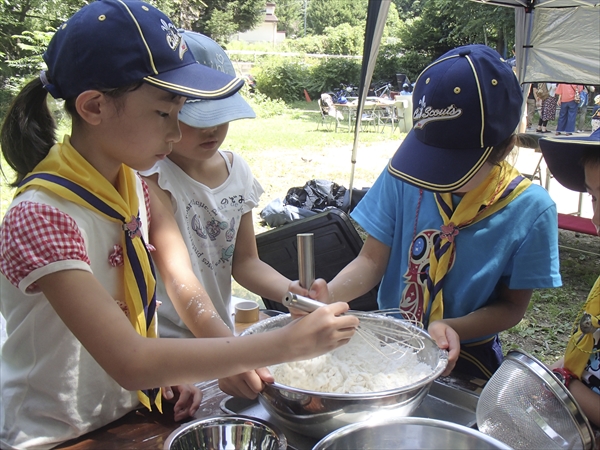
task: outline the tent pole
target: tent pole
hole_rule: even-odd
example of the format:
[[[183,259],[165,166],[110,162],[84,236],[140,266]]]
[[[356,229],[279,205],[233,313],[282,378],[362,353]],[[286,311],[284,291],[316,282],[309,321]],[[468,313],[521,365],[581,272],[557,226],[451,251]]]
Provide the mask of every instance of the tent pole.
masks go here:
[[[361,72],[361,78],[359,86],[359,95],[354,132],[354,137],[351,160],[351,171],[349,184],[350,198],[351,201],[354,178],[354,174],[362,114],[369,87],[372,77],[379,49],[380,44],[388,13],[391,0],[369,0],[363,52],[363,56]]]

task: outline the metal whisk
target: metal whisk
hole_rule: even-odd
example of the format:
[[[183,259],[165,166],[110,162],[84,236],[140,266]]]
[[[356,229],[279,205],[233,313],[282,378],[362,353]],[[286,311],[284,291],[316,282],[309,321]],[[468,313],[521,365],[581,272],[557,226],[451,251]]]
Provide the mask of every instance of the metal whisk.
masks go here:
[[[425,344],[423,340],[423,336],[414,329],[414,326],[399,327],[397,322],[386,321],[386,316],[380,315],[373,313],[365,313],[357,311],[349,311],[345,314],[352,314],[360,319],[360,324],[357,329],[357,334],[370,346],[382,355],[387,358],[396,360],[408,352],[416,353],[425,348]],[[293,293],[288,292],[281,301],[283,305],[301,310],[307,312],[311,312],[325,305],[324,303]]]

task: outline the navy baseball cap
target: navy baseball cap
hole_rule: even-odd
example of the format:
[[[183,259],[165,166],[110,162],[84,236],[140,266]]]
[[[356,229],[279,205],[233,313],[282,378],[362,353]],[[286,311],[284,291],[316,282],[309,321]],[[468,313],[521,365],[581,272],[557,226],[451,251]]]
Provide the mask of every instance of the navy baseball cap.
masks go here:
[[[600,152],[600,128],[587,137],[572,136],[559,138],[555,137],[543,138],[538,141],[545,161],[552,174],[557,181],[568,189],[579,192],[586,192],[585,177],[585,171],[584,167],[581,163],[584,154],[589,151],[596,151]]]
[[[428,66],[418,77],[412,94],[413,102],[413,127],[389,162],[388,169],[393,176],[420,188],[437,192],[453,192],[465,185],[485,163],[495,145],[500,144],[514,133],[520,121],[523,102],[523,96],[517,79],[511,69],[496,51],[484,45],[468,45],[451,50]]]
[[[57,99],[67,99],[75,97],[85,90],[117,88],[143,81],[156,87],[185,97],[215,99],[227,97],[238,91],[243,85],[244,81],[197,63],[178,31],[167,16],[149,4],[139,1],[107,0],[97,0],[83,7],[58,28],[43,56],[48,69],[40,75],[45,88]]]
[[[208,128],[244,118],[255,118],[256,114],[251,107],[238,92],[231,96],[217,101],[213,100],[191,99],[187,100],[179,114],[179,120],[187,125],[198,128]],[[221,46],[209,37],[193,31],[179,30],[185,41],[191,53],[200,64],[210,67],[232,76],[236,75],[233,64]]]

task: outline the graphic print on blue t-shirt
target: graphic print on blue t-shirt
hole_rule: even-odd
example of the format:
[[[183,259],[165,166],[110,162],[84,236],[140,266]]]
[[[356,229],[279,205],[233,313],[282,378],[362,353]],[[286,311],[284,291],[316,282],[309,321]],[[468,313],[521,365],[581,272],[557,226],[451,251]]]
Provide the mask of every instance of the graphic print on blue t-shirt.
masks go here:
[[[424,290],[427,282],[430,260],[430,255],[434,248],[435,241],[439,238],[441,230],[429,229],[420,232],[414,238],[409,249],[407,270],[404,274],[405,286],[401,298],[399,307],[404,316],[422,322],[424,309]],[[454,262],[454,256],[450,263],[452,268]]]

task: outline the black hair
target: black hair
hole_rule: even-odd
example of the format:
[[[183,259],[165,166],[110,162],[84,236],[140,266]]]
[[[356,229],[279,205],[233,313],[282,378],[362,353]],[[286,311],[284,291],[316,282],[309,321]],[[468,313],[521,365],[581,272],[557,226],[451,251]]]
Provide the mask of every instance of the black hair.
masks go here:
[[[10,106],[1,128],[0,135],[0,143],[4,158],[8,164],[16,173],[15,179],[10,185],[15,187],[45,158],[56,141],[56,123],[47,103],[47,92],[44,88],[40,79],[36,77],[26,85],[15,98]],[[115,100],[115,105],[118,110],[123,103],[118,99],[128,92],[138,89],[144,82],[138,82],[127,86],[111,89],[97,89]],[[75,106],[76,98],[72,98],[65,101],[65,109],[76,123],[80,118]]]
[[[28,83],[19,93],[12,102],[2,125],[0,133],[0,143],[4,158],[8,164],[16,173],[16,179],[10,186],[17,186],[22,180],[48,153],[50,149],[56,142],[56,123],[49,109],[47,102],[47,92],[44,88],[40,79],[36,78]]]
[[[488,157],[486,161],[487,162],[493,165],[498,165],[505,159],[507,152],[508,147],[510,144],[514,134],[512,134],[498,144],[494,146]]]
[[[499,165],[506,157],[508,151],[513,150],[508,148],[514,136],[516,139],[514,146],[528,148],[539,148],[539,136],[525,133],[516,133],[511,135],[496,145],[495,145],[486,161],[493,165]]]
[[[597,146],[596,148],[590,148],[584,151],[580,161],[580,164],[584,167],[589,164],[600,166],[600,150]]]

